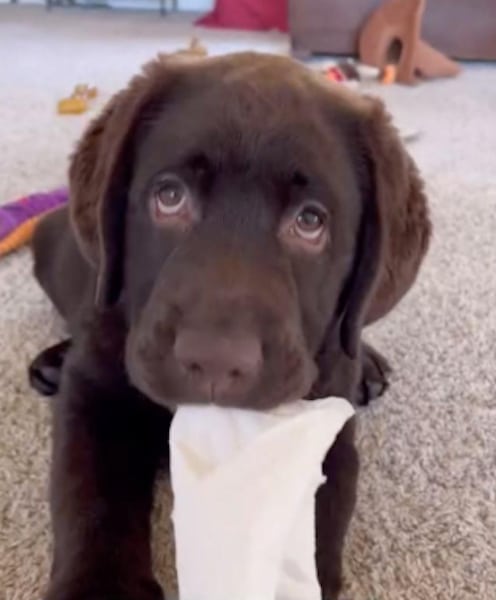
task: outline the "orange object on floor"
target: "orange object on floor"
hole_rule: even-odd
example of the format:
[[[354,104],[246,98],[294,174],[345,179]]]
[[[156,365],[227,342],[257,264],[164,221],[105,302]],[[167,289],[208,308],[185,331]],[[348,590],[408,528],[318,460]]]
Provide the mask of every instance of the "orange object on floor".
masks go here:
[[[20,225],[11,233],[6,237],[0,241],[0,257],[14,251],[26,244],[31,240],[40,217],[33,217]]]
[[[59,114],[80,114],[86,112],[89,107],[90,101],[97,97],[98,91],[96,87],[90,87],[86,84],[77,84],[70,96],[59,101],[57,105],[57,110]]]
[[[396,81],[407,84],[414,84],[421,78],[451,77],[457,75],[460,70],[459,65],[432,47],[420,38],[422,20],[425,8],[425,0],[388,0],[375,11],[366,23],[359,36],[359,55],[362,62],[382,69],[394,61],[396,65]]]
[[[396,66],[391,64],[385,66],[381,75],[380,82],[385,85],[393,84],[396,80],[397,74]]]
[[[85,99],[77,97],[71,97],[62,99],[58,103],[58,114],[80,114],[85,112],[88,108],[88,103]]]

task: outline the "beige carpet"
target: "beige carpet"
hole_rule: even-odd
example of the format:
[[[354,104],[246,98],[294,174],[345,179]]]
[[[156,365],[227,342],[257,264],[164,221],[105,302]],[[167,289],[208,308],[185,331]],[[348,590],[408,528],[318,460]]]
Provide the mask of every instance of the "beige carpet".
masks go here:
[[[388,320],[370,332],[370,337],[390,358],[396,371],[393,386],[384,399],[362,414],[360,433],[362,465],[359,499],[345,558],[349,596],[353,600],[496,600],[496,68],[481,65],[469,67],[459,79],[411,88],[373,88],[384,96],[402,126],[422,129],[422,137],[410,147],[427,178],[436,232],[432,250],[417,287]],[[67,155],[89,116],[60,118],[54,114],[55,102],[78,82],[97,83],[104,98],[126,81],[139,65],[158,50],[171,50],[187,43],[191,30],[181,19],[161,20],[155,14],[143,15],[56,11],[49,16],[39,9],[0,7],[0,203],[30,191],[49,188],[63,182]],[[39,598],[47,577],[50,538],[46,503],[50,415],[45,402],[29,390],[24,372],[30,357],[60,334],[61,326],[31,277],[29,254],[22,252],[0,261],[0,600],[30,600]],[[284,52],[288,42],[281,36],[208,32],[201,36],[213,53],[250,47]],[[172,560],[167,550],[166,508],[162,507],[161,530],[157,537],[157,562],[162,578],[170,578]]]

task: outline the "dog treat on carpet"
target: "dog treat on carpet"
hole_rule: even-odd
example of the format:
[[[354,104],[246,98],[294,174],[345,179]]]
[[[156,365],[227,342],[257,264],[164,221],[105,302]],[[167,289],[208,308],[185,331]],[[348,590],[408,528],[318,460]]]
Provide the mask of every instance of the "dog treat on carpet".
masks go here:
[[[57,110],[59,114],[80,114],[85,112],[89,107],[90,101],[95,99],[98,94],[98,91],[96,87],[91,87],[86,84],[79,84],[74,87],[73,93],[67,97],[60,100],[57,105]]]
[[[0,256],[8,253],[16,249],[29,242],[34,232],[36,224],[39,218],[48,212],[68,202],[68,191],[65,187],[45,193],[37,193],[29,195],[10,203],[0,206]]]
[[[171,476],[174,499],[173,517],[176,547],[176,559],[180,598],[190,600],[320,600],[321,592],[317,577],[315,562],[315,492],[323,481],[322,462],[337,435],[354,412],[350,403],[341,398],[329,398],[312,402],[297,401],[268,412],[223,408],[215,406],[182,406],[177,409],[170,431]]]
[[[451,77],[457,75],[460,70],[459,65],[432,47],[421,39],[421,25],[425,7],[425,0],[388,0],[377,9],[370,17],[362,29],[359,38],[359,54],[361,62],[383,69],[395,59],[397,60],[396,81],[406,84],[414,84],[421,78]]]

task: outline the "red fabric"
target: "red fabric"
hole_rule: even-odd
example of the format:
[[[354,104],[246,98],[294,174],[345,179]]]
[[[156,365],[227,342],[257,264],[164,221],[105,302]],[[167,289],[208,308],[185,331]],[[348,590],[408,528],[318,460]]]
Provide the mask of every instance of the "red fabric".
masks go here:
[[[288,11],[287,4],[288,0],[217,0],[213,11],[198,20],[197,24],[206,26],[239,29],[258,30],[265,30],[278,29],[282,31],[288,31]]]

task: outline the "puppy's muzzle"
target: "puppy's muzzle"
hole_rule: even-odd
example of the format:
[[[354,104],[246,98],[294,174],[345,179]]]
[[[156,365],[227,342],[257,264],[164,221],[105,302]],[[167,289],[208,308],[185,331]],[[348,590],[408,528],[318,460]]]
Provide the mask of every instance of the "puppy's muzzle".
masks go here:
[[[189,329],[182,329],[177,334],[173,349],[174,358],[178,364],[180,375],[186,380],[187,386],[191,391],[192,395],[209,399],[213,403],[217,397],[236,396],[245,393],[254,387],[263,365],[262,343],[255,335],[238,333],[220,335],[207,330]]]

